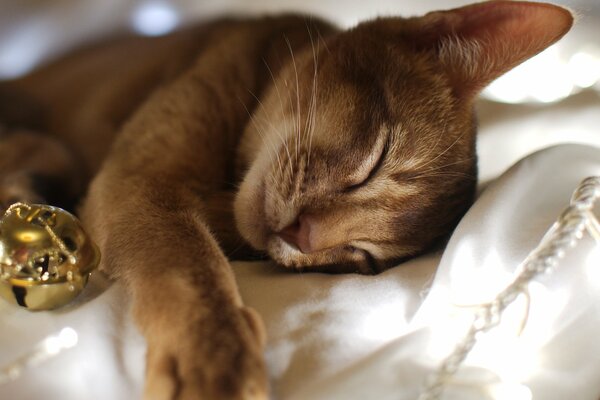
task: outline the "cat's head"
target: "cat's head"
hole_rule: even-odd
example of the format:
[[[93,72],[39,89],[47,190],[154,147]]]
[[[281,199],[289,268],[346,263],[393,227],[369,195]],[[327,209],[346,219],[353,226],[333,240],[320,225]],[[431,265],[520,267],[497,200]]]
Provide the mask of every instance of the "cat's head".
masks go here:
[[[363,23],[352,29],[323,38],[307,25],[312,44],[293,54],[290,63],[276,76],[255,112],[243,139],[242,147],[250,165],[235,202],[235,212],[239,231],[253,247],[267,251],[274,260],[286,267],[310,270],[378,272],[399,259],[417,254],[451,231],[472,201],[476,183],[475,122],[473,112],[473,99],[484,86],[503,73],[552,44],[568,31],[573,21],[571,13],[559,7],[547,4],[499,1],[472,5],[453,10],[430,13],[420,18],[384,18]]]

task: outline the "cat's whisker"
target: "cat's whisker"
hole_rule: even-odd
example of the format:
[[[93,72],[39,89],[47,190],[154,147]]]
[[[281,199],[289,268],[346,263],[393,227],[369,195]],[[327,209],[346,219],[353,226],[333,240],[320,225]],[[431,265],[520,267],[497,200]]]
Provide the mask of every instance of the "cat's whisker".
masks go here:
[[[279,153],[277,144],[272,141],[269,136],[269,143],[272,145],[271,148],[276,157],[278,163],[279,171],[280,174],[283,175],[283,170],[284,168],[282,164],[280,153]],[[262,119],[271,125],[271,129],[276,131],[277,133],[277,131],[268,120],[264,119]],[[263,129],[263,135],[264,137],[268,137],[267,136],[264,132],[266,132],[266,129]]]
[[[428,165],[432,160],[440,142],[446,134],[447,121],[444,121],[444,125],[437,135],[434,143],[426,148],[421,157],[421,162],[412,167],[415,169],[420,169]]]
[[[263,130],[255,117],[250,111],[243,100],[239,97],[238,98],[238,99],[246,111],[252,123],[255,127],[257,132],[261,138],[263,142],[267,147],[267,154],[268,154],[270,158],[272,163],[274,163],[273,155],[272,154],[273,152],[268,149],[274,150],[274,148],[269,146],[269,144],[274,145],[269,141],[268,143],[263,132]]]
[[[307,169],[310,164],[311,153],[312,151],[312,141],[314,134],[316,124],[317,106],[317,87],[316,89],[317,82],[316,77],[313,82],[313,88],[314,86],[312,97],[313,95],[313,100],[311,103],[311,109],[310,124],[308,128],[307,134],[308,138],[307,153]]]
[[[312,147],[312,139],[314,134],[314,130],[316,121],[317,97],[317,88],[318,82],[317,78],[318,74],[318,61],[319,47],[319,43],[317,40],[317,47],[316,51],[311,31],[307,23],[307,28],[311,44],[313,55],[313,63],[314,69],[312,91],[311,96],[311,100],[309,112],[310,119],[309,125],[307,129],[306,136],[308,137],[307,162],[307,170],[310,164],[310,159]]]
[[[438,146],[443,137],[447,134],[447,121],[444,121],[442,129],[439,130],[437,135],[433,144],[429,145],[424,149],[422,149],[422,153],[420,155],[420,160],[416,164],[411,166],[412,169],[420,169],[430,164],[430,163],[434,158],[433,154],[435,153]],[[410,136],[412,134],[404,130],[402,126],[395,126],[393,129]]]
[[[285,120],[285,133],[286,133],[282,139],[282,144],[285,150],[290,166],[290,173],[289,179],[293,174],[293,167],[292,165],[293,161],[291,156],[290,147],[288,141],[287,135],[289,132],[293,132],[288,123],[288,118],[284,118]],[[291,89],[286,78],[282,79],[287,95],[287,102],[289,114],[294,120],[296,117],[294,111],[292,97],[290,93]],[[283,101],[279,87],[276,83],[275,77],[270,67],[267,64],[267,68],[272,79],[276,87],[276,90],[279,97],[280,105],[282,113],[282,117],[286,115],[284,108]],[[283,35],[287,42],[288,41],[287,37]],[[281,60],[278,55],[278,59],[281,64]],[[292,129],[295,123],[295,121],[292,125]],[[282,180],[284,177],[282,175]]]
[[[234,189],[240,189],[242,185],[241,182],[234,181],[227,179],[226,180],[222,180],[221,183],[225,186]]]
[[[314,80],[313,83],[313,87],[310,100],[306,118],[304,126],[304,133],[305,143],[307,140],[308,136],[309,136],[313,118],[314,110],[314,104],[316,100],[315,98],[314,87]]]
[[[418,166],[418,168],[423,168],[423,167],[431,164],[441,157],[449,151],[463,138],[466,133],[466,131],[462,133],[447,147],[447,148],[436,156],[425,163]]]
[[[310,160],[312,148],[312,140],[314,133],[316,121],[316,112],[317,106],[316,93],[316,89],[313,94],[314,102],[312,103],[310,123],[307,134],[308,138],[307,153],[307,170],[310,165]]]
[[[326,41],[323,37],[320,31],[316,26],[315,28],[318,36],[318,40],[317,45],[319,45],[319,42],[322,42],[325,49],[330,55],[331,53],[331,51],[327,45]]]
[[[294,111],[293,104],[290,91],[288,89],[288,97],[289,101],[288,101],[290,112],[290,114],[294,120],[293,122],[292,120],[292,129],[288,131],[288,135],[291,131],[292,135],[295,130],[296,123],[295,121],[296,117],[296,113]],[[293,163],[294,163],[293,159],[291,155],[292,152],[290,150],[290,144],[288,140],[288,136],[287,135],[284,143],[286,147],[286,151],[288,152],[289,156],[288,160],[289,162],[290,168],[290,172],[291,172],[288,178],[289,178],[290,182],[293,176]]]
[[[447,126],[448,122],[445,120],[442,128],[436,138],[436,140],[434,144],[428,148],[427,152],[424,158],[425,159],[430,159],[433,154],[436,150],[441,140],[447,133]],[[427,164],[423,164],[425,165],[420,165],[419,168],[421,168]]]
[[[272,129],[276,129],[270,124],[270,122],[264,118],[260,120],[262,128],[258,129],[262,139],[263,139],[263,143],[267,144],[267,138],[270,149],[270,154],[275,154],[276,159],[278,163],[279,169],[280,174],[283,174],[283,168],[280,155],[278,149],[277,144],[273,142],[273,140],[266,134],[267,130],[264,126],[264,120],[271,125]],[[255,121],[259,121],[258,118],[254,117]],[[271,160],[273,163],[273,158],[271,155]]]
[[[282,114],[282,115],[286,115],[285,114],[283,103],[280,90],[273,73],[272,70],[265,59],[262,59],[266,67],[273,82],[278,98]],[[279,131],[277,131],[282,142],[282,145],[284,148],[288,158],[288,161],[291,165],[292,160],[291,159],[291,155],[289,151],[289,147],[286,140],[285,135],[281,135]],[[285,128],[285,132],[289,132],[289,126],[287,118],[284,118]],[[282,174],[283,176],[283,171]]]
[[[299,118],[294,108],[294,102],[292,99],[292,92],[291,94],[292,89],[288,83],[288,79],[285,79],[284,82],[287,90],[288,98],[289,114],[293,119],[292,127],[295,128],[287,131],[293,134],[296,126],[298,125]],[[293,161],[290,156],[289,162],[290,162],[291,173],[288,177],[288,183],[292,183],[294,173],[293,168]],[[285,34],[284,38],[290,50],[290,54],[293,54],[289,40]],[[289,144],[286,137],[285,145],[289,148]]]
[[[447,177],[464,178],[472,180],[477,179],[476,175],[458,172],[436,172],[438,173],[425,174],[421,174],[417,175],[404,179],[404,181],[409,181],[437,177]]]
[[[291,44],[289,40],[286,35],[285,39],[289,49],[295,74],[296,90],[297,119],[297,123],[295,135],[296,142],[295,151],[295,157],[296,155],[295,163],[299,162],[298,161],[300,140],[301,118],[300,96],[299,83],[298,72],[296,63],[295,58]]]
[[[431,168],[425,171],[422,172],[425,173],[426,173],[435,171],[455,165],[467,162],[472,160],[474,158],[472,157],[467,157],[469,158],[464,158],[454,162],[443,165],[437,167]]]
[[[252,91],[248,90],[249,94],[255,99],[263,111],[265,111],[265,116],[264,120],[283,142],[283,137],[279,129],[275,127],[271,121],[267,117],[269,114],[261,100],[255,95]],[[277,149],[277,145],[274,145],[274,149],[279,165],[279,169],[281,174],[283,175],[283,169],[281,161],[281,158]],[[289,151],[288,154],[289,157]]]
[[[313,80],[313,84],[311,92],[311,98],[309,104],[308,110],[304,125],[304,136],[306,137],[308,130],[310,122],[311,115],[313,102],[314,102],[314,78]],[[310,40],[313,54],[313,61],[315,57],[315,51],[311,33],[310,32],[310,27],[309,29],[308,24],[305,20],[305,23]]]
[[[291,89],[288,88],[288,103],[290,111],[290,114],[293,120],[291,124],[292,124],[292,129],[288,130],[288,134],[294,134],[296,125],[296,120],[297,116],[294,107],[294,103],[292,99]],[[288,137],[286,137],[286,147],[287,147],[290,154],[289,162],[291,170],[291,174],[290,174],[289,178],[291,181],[293,174],[293,160],[291,156],[291,151],[289,151],[289,149],[290,145],[288,141]]]
[[[235,244],[236,247],[235,247],[231,249],[226,253],[225,254],[228,259],[231,259],[232,255],[234,254],[246,245],[245,241],[241,238],[237,240]]]

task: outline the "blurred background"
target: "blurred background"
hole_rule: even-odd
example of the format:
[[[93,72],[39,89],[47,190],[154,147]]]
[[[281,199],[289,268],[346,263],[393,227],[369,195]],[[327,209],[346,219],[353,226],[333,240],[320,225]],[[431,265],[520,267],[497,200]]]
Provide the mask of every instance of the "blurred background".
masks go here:
[[[472,2],[465,0],[198,0],[0,0],[0,79],[14,78],[28,72],[40,63],[57,56],[80,44],[116,31],[132,31],[144,35],[163,35],[180,26],[214,18],[223,15],[253,15],[294,11],[314,14],[331,20],[343,27],[349,27],[363,20],[377,16],[393,15],[414,16],[438,9],[458,7]],[[479,106],[483,133],[497,128],[503,131],[497,135],[482,135],[481,143],[492,142],[489,146],[480,146],[482,178],[493,177],[520,157],[538,148],[565,141],[589,143],[600,145],[600,133],[596,128],[600,123],[600,104],[598,95],[600,88],[600,0],[560,0],[555,3],[571,8],[578,15],[578,22],[573,30],[557,44],[492,83],[484,92]],[[508,120],[521,123],[517,129],[502,124]],[[533,120],[524,118],[533,114],[540,118]],[[521,132],[528,128],[526,135]]]

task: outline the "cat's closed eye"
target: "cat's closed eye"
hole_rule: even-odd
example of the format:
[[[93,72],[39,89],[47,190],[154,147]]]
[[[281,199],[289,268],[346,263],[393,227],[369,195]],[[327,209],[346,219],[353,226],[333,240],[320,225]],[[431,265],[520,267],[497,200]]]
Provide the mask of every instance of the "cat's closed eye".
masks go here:
[[[389,136],[382,136],[377,142],[374,148],[367,157],[350,176],[350,181],[344,189],[345,192],[350,192],[360,188],[368,184],[379,171],[384,163],[386,158],[389,147]]]

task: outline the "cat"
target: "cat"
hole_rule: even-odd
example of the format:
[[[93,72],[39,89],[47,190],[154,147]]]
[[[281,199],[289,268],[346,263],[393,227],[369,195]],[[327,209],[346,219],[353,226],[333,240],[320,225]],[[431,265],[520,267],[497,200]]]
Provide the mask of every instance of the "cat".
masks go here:
[[[228,259],[266,254],[286,269],[305,271],[376,273],[422,252],[450,232],[472,202],[477,178],[474,100],[484,85],[558,40],[572,27],[573,15],[562,7],[540,3],[492,1],[410,18],[388,17],[371,20],[344,31],[316,18],[291,15],[219,21],[158,38],[123,37],[111,39],[64,56],[25,77],[0,85],[0,120],[3,124],[0,148],[0,199],[5,206],[15,201],[48,202],[71,209],[79,203],[78,214],[102,252],[101,270],[124,283],[132,297],[132,315],[148,343],[144,397],[148,399],[268,399],[268,375],[262,354],[265,343],[265,331],[258,313],[242,304]]]

